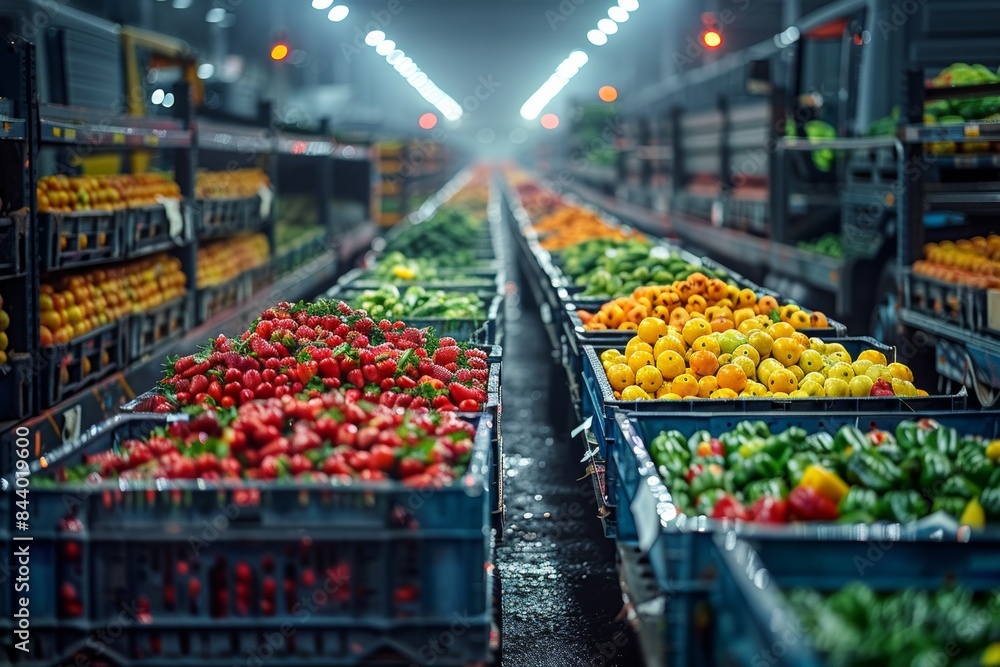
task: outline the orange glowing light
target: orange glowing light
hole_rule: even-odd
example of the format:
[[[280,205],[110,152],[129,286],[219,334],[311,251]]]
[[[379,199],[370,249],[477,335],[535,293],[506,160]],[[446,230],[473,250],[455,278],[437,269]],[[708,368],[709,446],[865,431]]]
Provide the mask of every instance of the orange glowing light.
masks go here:
[[[714,30],[707,30],[702,37],[704,44],[709,48],[713,49],[719,47],[722,42],[722,37],[720,33]]]
[[[553,130],[557,128],[559,124],[559,120],[558,116],[552,113],[547,113],[542,116],[540,121],[542,126],[546,129]]]
[[[598,92],[600,100],[609,103],[615,101],[618,97],[618,91],[613,86],[607,85],[601,87]]]
[[[289,49],[287,45],[281,43],[277,43],[272,49],[270,53],[271,58],[276,61],[280,61],[286,58],[289,53]]]
[[[437,117],[434,113],[428,112],[420,116],[418,123],[421,128],[425,130],[429,130],[435,127],[438,121]]]

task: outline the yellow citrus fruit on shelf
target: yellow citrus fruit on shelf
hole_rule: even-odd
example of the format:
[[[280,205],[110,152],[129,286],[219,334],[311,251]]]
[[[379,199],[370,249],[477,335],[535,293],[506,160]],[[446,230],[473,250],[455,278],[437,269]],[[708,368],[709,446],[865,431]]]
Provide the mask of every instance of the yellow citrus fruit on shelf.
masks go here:
[[[627,321],[619,324],[618,329],[621,330],[629,331],[629,330],[633,331],[637,330],[638,325],[635,322]]]
[[[787,368],[796,378],[799,383],[804,379],[805,374],[799,366],[794,365]]]
[[[625,357],[629,356],[638,349],[646,349],[651,352],[652,348],[648,343],[645,343],[640,337],[636,335],[631,338],[626,345],[624,352]]]
[[[851,363],[856,375],[865,375],[869,367],[873,365],[872,360],[860,358]]]
[[[837,378],[849,383],[855,377],[855,373],[851,364],[844,362],[838,362],[828,368],[826,373],[828,378]]]
[[[744,356],[734,356],[730,362],[731,365],[737,366],[742,369],[745,375],[748,379],[751,378],[756,377],[756,366],[751,358]]]
[[[826,343],[824,353],[828,355],[836,352],[840,352],[847,353],[846,348],[840,343]]]
[[[770,358],[761,361],[761,362],[757,367],[757,378],[760,383],[767,385],[769,377],[773,372],[784,368],[780,361]]]
[[[858,355],[858,360],[864,360],[869,361],[873,364],[886,365],[887,361],[885,355],[880,351],[872,349],[869,349],[862,352]]]
[[[822,355],[817,350],[806,349],[801,352],[797,366],[806,373],[815,372],[821,372],[825,365]]]
[[[614,390],[622,392],[625,388],[634,384],[635,378],[634,372],[631,367],[626,364],[614,364],[608,369],[607,374],[609,382]]]
[[[925,397],[929,396],[929,394],[926,390],[918,389],[917,392],[918,397]]]
[[[747,385],[747,375],[743,368],[735,364],[728,364],[719,368],[716,377],[719,387],[723,389],[728,389],[738,393],[742,391]]]
[[[853,362],[851,355],[845,351],[835,351],[826,355],[827,364],[833,364],[843,362],[843,363],[852,364]]]
[[[917,390],[911,382],[906,380],[894,378],[891,382],[893,391],[896,396],[905,397],[909,398],[918,396]]]
[[[713,333],[710,324],[706,319],[694,318],[688,320],[683,326],[682,332],[685,342],[689,345],[693,344],[698,338]]]
[[[627,363],[633,372],[638,372],[638,370],[644,366],[655,366],[655,360],[651,352],[644,350],[640,350],[632,353],[627,359]]]
[[[756,368],[761,362],[761,355],[756,348],[749,344],[744,344],[737,347],[733,352],[733,356],[734,360],[740,357],[744,357],[750,359]]]
[[[787,304],[778,308],[779,316],[782,322],[789,322],[792,314],[800,311],[800,307],[794,304]]]
[[[716,338],[706,335],[696,339],[691,346],[691,351],[707,351],[717,357],[721,352],[720,346]]]
[[[718,389],[718,382],[716,377],[709,375],[710,376],[701,377],[698,381],[698,396],[701,398],[709,398],[713,392]]]
[[[683,397],[670,391],[670,385],[664,385],[657,393],[656,398],[664,400],[673,400],[678,401],[683,399]]]
[[[747,319],[737,326],[737,330],[742,334],[747,335],[753,331],[758,330],[763,331],[764,325],[759,321],[755,319]]]
[[[786,322],[776,322],[767,327],[765,331],[774,339],[786,337],[791,337],[795,330],[791,325]]]
[[[849,391],[851,396],[856,397],[868,397],[874,384],[874,380],[865,374],[859,374],[849,381]]]
[[[811,327],[811,322],[810,315],[803,311],[800,310],[795,312],[791,313],[787,321],[797,330],[806,329]]]
[[[699,376],[703,376],[714,375],[719,367],[719,361],[715,354],[706,350],[700,350],[693,352],[688,362],[693,373]]]
[[[680,354],[673,350],[667,350],[657,356],[656,363],[657,368],[665,380],[670,381],[674,379],[685,372],[686,366],[683,358]]]
[[[737,293],[735,300],[735,305],[739,308],[751,308],[757,304],[757,296],[755,290],[748,288],[743,288]]]
[[[699,390],[698,380],[691,374],[685,373],[674,378],[671,384],[671,392],[683,397],[696,396]]]
[[[789,337],[783,337],[774,340],[771,352],[772,357],[779,361],[786,367],[794,365],[797,363],[803,351],[802,346],[796,341]]]
[[[810,345],[810,339],[799,331],[795,331],[790,337],[798,343],[803,349],[809,349]]]
[[[800,389],[789,392],[788,397],[794,399],[798,399],[809,398],[810,394]],[[801,314],[801,310],[797,313],[793,313],[793,317],[796,315]]]
[[[672,334],[668,334],[658,339],[656,343],[653,347],[653,355],[658,359],[662,353],[669,350],[677,352],[680,355],[684,355],[687,349],[687,345],[679,334]]]
[[[820,352],[821,354],[825,354],[827,344],[821,339],[817,337],[813,337],[808,339],[809,343],[808,348]]]
[[[759,331],[755,330],[750,332],[747,337],[747,343],[753,347],[758,353],[760,358],[764,358],[768,356],[772,353],[774,339],[764,331]]]
[[[725,388],[720,388],[711,394],[710,399],[734,399],[739,398],[739,394],[735,391],[731,389]]]
[[[766,395],[767,391],[764,385],[756,382],[748,381],[747,385],[741,393],[740,397],[758,397]]]
[[[840,378],[828,378],[824,384],[824,388],[827,397],[846,397],[850,395],[849,384],[844,380]]]
[[[652,346],[657,342],[661,334],[661,330],[662,320],[650,317],[645,317],[638,323],[637,334],[638,338]]]
[[[903,364],[894,362],[889,364],[887,367],[893,378],[913,383],[914,379],[913,373],[909,367]]]
[[[825,396],[825,390],[822,384],[812,380],[803,380],[799,385],[799,391],[803,392],[808,396],[821,397]]]
[[[651,398],[649,394],[641,388],[635,385],[631,385],[622,390],[621,398],[625,401],[631,401],[650,400]]]
[[[826,381],[826,376],[823,372],[815,371],[806,374],[800,382],[812,381],[816,382],[821,385]]]
[[[794,391],[798,388],[798,381],[794,374],[787,368],[783,368],[775,370],[768,375],[767,384],[768,389],[775,393],[783,392],[787,393]]]
[[[891,383],[893,377],[887,366],[879,364],[873,364],[867,369],[866,374],[875,381],[881,379]]]
[[[653,366],[644,366],[635,371],[635,384],[649,394],[655,393],[663,384],[663,377],[657,367]]]
[[[733,314],[733,320],[737,328],[744,322],[751,320],[755,317],[754,311],[748,307],[743,308],[738,308]]]
[[[602,362],[608,361],[612,361],[616,358],[621,355],[621,352],[616,349],[610,349],[601,353],[600,358]]]

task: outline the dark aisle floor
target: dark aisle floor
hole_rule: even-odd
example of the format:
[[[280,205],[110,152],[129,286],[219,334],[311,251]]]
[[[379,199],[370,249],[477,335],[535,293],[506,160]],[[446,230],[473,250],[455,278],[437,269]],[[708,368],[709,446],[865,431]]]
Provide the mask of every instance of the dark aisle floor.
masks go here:
[[[638,643],[624,623],[614,620],[622,607],[615,563],[614,543],[602,534],[590,480],[577,480],[583,473],[582,454],[570,439],[564,419],[553,419],[550,413],[550,397],[565,396],[565,377],[553,372],[549,344],[536,306],[519,302],[524,293],[523,286],[519,296],[509,284],[503,372],[503,432],[506,461],[506,534],[497,556],[503,591],[503,667],[632,667],[641,664]]]

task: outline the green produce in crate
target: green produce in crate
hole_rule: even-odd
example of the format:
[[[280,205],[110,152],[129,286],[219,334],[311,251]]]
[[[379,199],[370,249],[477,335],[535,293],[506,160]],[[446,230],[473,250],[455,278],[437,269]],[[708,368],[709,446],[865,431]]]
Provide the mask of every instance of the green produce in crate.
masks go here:
[[[433,260],[436,265],[444,267],[462,267],[472,265],[475,261],[474,250],[487,236],[487,227],[485,209],[478,215],[463,207],[452,205],[447,205],[431,218],[419,224],[406,227],[400,234],[387,243],[385,250],[388,253],[399,253],[411,258],[424,258]]]
[[[1000,595],[997,591],[977,593],[968,588],[947,586],[940,590],[931,591],[912,588],[888,592],[877,592],[861,582],[854,582],[831,594],[811,589],[794,589],[787,592],[786,598],[807,640],[820,655],[823,663],[832,667],[865,665],[889,667],[947,665],[974,667],[1000,665],[1000,636],[997,632],[1000,621]]]
[[[681,511],[701,511],[716,518],[738,518],[771,523],[790,520],[837,520],[848,523],[879,521],[911,522],[941,510],[975,529],[1000,518],[1000,441],[989,442],[979,437],[961,435],[957,430],[926,419],[900,422],[893,432],[876,429],[866,432],[847,424],[834,434],[823,432],[812,433],[795,426],[773,434],[763,421],[742,421],[728,432],[716,435],[701,429],[687,438],[677,431],[662,432],[650,442],[650,453],[659,473]],[[725,492],[725,502],[719,507],[705,508],[718,489]],[[683,483],[683,493],[673,490]]]
[[[366,290],[353,299],[350,304],[353,308],[365,310],[374,320],[388,319],[393,320],[432,319],[453,320],[460,319],[485,320],[486,316],[482,299],[474,293],[447,292],[440,290],[427,290],[419,286],[409,286],[403,293],[395,285],[387,285],[375,290]]]

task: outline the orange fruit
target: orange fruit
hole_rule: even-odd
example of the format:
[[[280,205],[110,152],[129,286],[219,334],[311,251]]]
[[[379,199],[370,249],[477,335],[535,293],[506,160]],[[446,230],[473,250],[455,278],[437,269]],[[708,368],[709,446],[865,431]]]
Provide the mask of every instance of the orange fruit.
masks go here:
[[[638,336],[634,336],[627,344],[623,354],[627,357],[631,356],[635,351],[643,351],[652,352],[653,350],[651,345],[641,340]]]
[[[686,368],[684,358],[676,350],[666,350],[657,356],[656,366],[665,380],[670,381],[674,379],[685,372]]]
[[[768,389],[774,393],[789,393],[798,389],[798,381],[794,374],[787,368],[774,370],[768,377],[767,382]]]
[[[772,324],[766,328],[766,332],[773,338],[775,339],[783,337],[791,337],[795,332],[795,328],[786,322],[778,322]]]
[[[720,388],[728,389],[738,393],[742,391],[747,385],[747,374],[743,368],[736,364],[727,364],[718,369],[716,377]]]
[[[718,382],[716,377],[710,375],[700,378],[698,381],[698,385],[699,389],[698,394],[698,398],[709,398],[718,388]]]
[[[803,311],[799,310],[790,314],[788,321],[796,330],[808,328],[811,326],[810,316]]]
[[[822,312],[814,311],[810,316],[810,328],[829,328],[829,323],[827,317]]]
[[[785,337],[776,339],[773,344],[771,352],[771,356],[779,361],[786,367],[797,364],[803,350],[802,346],[794,339]]]
[[[733,359],[734,361],[740,357],[746,357],[750,359],[755,367],[760,364],[761,358],[760,352],[756,348],[749,344],[743,344],[736,348],[733,353]]]
[[[627,364],[635,374],[644,366],[655,366],[656,362],[651,352],[648,352],[644,350],[634,351],[632,355],[627,358]]]
[[[706,350],[700,350],[693,353],[689,360],[689,364],[692,371],[699,376],[705,376],[714,375],[719,367],[719,362],[717,356]]]
[[[714,337],[708,336],[702,336],[695,340],[691,347],[692,352],[703,351],[711,352],[716,357],[721,353],[721,349],[719,343]]]
[[[656,318],[646,317],[641,320],[637,329],[637,336],[644,342],[651,346],[655,344],[661,335],[661,329],[662,321]]]
[[[811,345],[809,338],[804,334],[796,330],[790,337],[801,345],[803,349],[809,349]]]
[[[636,385],[648,394],[653,394],[663,385],[663,377],[656,366],[644,366],[635,372],[635,381]]]
[[[775,297],[767,295],[760,298],[757,302],[757,309],[759,313],[769,315],[773,311],[779,309],[779,305]]]
[[[692,374],[684,373],[674,378],[671,384],[671,392],[682,397],[688,397],[697,395],[699,388],[697,379]]]
[[[685,341],[688,345],[693,344],[695,340],[712,332],[710,323],[703,319],[697,318],[695,319],[688,319],[682,328],[682,334]]]
[[[720,388],[713,392],[710,397],[712,399],[734,399],[739,398],[739,394],[732,389],[724,388]]]
[[[870,361],[874,364],[887,365],[887,360],[884,354],[874,349],[870,349],[862,351],[858,356],[858,360],[865,360]]]
[[[738,308],[753,308],[758,302],[756,293],[751,288],[744,288],[736,295],[735,304]]]
[[[614,364],[607,369],[607,377],[613,389],[620,392],[628,386],[634,385],[635,376],[631,367],[626,364]]]
[[[729,364],[735,365],[742,369],[747,377],[750,378],[756,377],[756,366],[750,357],[742,356],[737,357],[733,357]]]
[[[668,350],[672,350],[682,355],[686,352],[687,347],[682,338],[677,335],[672,335],[668,334],[658,339],[652,350],[654,356],[658,359],[662,353]]]
[[[734,323],[730,320],[726,318],[715,318],[710,322],[713,332],[723,332],[729,330],[734,329]]]

